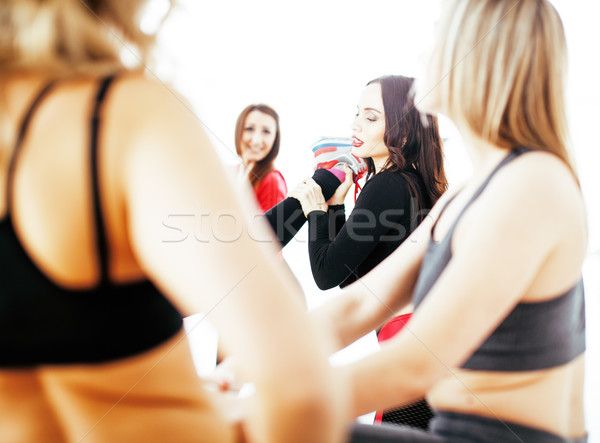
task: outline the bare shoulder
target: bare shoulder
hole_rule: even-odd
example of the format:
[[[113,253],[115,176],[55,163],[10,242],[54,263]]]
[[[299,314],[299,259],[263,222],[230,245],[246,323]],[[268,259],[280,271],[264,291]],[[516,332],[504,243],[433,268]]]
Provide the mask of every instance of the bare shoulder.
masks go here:
[[[501,170],[490,185],[490,194],[511,196],[515,205],[527,205],[533,201],[537,202],[531,209],[546,207],[548,209],[554,208],[555,212],[561,212],[581,206],[583,201],[580,189],[575,177],[565,162],[553,154],[539,151],[535,151],[520,156]]]
[[[461,182],[449,185],[448,189],[442,194],[433,207],[429,213],[427,218],[431,221],[436,220],[439,216],[442,209],[444,207],[448,204],[448,201],[452,199],[458,195],[460,191],[464,188],[467,182]]]
[[[521,177],[525,178],[529,176],[533,179],[538,180],[544,180],[546,184],[553,182],[564,181],[564,183],[569,182],[576,186],[576,181],[566,163],[557,156],[548,152],[538,151],[534,151],[523,154],[505,167],[506,171],[511,169]]]
[[[561,237],[573,235],[584,236],[587,230],[585,210],[582,195],[577,180],[565,162],[553,154],[537,151],[524,154],[507,165],[496,175],[477,202],[475,211],[493,225],[513,223],[523,232],[534,230],[548,230]]]
[[[154,148],[162,153],[166,150],[183,156],[190,155],[198,155],[199,151],[203,152],[210,146],[202,123],[189,102],[172,86],[142,73],[132,72],[119,76],[111,89],[109,99],[109,115],[112,119],[114,131],[122,137],[126,151],[143,149],[146,156]]]
[[[154,122],[160,118],[169,121],[182,119],[199,123],[191,105],[172,85],[140,72],[131,72],[118,77],[113,87],[113,95],[114,107],[118,109],[119,113],[126,114],[135,121],[149,121]]]

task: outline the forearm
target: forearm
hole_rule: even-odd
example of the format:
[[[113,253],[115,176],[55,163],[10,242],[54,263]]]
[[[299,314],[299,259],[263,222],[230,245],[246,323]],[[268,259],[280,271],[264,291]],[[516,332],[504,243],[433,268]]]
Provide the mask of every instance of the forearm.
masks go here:
[[[282,201],[264,213],[266,219],[273,230],[282,247],[286,246],[302,227],[306,221],[300,202],[294,198],[287,198]]]
[[[325,303],[308,313],[315,328],[320,334],[330,354],[342,349],[373,330],[377,327],[373,321],[374,318],[368,306],[363,294],[356,291],[346,289],[333,299]]]
[[[321,442],[326,443],[343,441],[344,430],[350,416],[348,401],[339,396],[348,392],[348,386],[342,387],[340,383],[332,378],[328,386],[319,382],[323,377],[317,374],[312,384],[306,384],[302,390],[296,390],[292,387],[273,386],[268,389],[262,389],[268,393],[262,397],[256,397],[246,424],[247,441],[252,442],[270,442],[274,443],[285,442]],[[345,406],[342,410],[339,406],[342,400]],[[337,403],[338,407],[333,406]]]
[[[362,287],[356,285],[360,285],[360,281],[345,289],[341,294],[310,312],[311,321],[320,332],[328,348],[328,352],[331,354],[348,346],[372,331],[378,328],[393,316],[394,312],[386,307],[384,302],[380,302]]]
[[[382,350],[349,365],[338,369],[341,376],[347,377],[350,381],[352,396],[350,411],[352,417],[357,417],[375,410],[386,410],[398,408],[423,398],[426,394],[430,384],[424,375],[402,365],[398,365],[394,360],[388,358]]]
[[[300,331],[287,321],[270,327],[274,342],[290,344],[287,348],[278,352],[276,359],[265,359],[261,362],[250,362],[255,368],[256,376],[252,378],[256,391],[249,422],[255,431],[250,434],[256,437],[249,441],[266,442],[339,442],[349,415],[349,386],[346,378],[336,377],[326,357],[327,353],[318,331],[308,325]],[[265,349],[274,347],[266,342]]]
[[[264,215],[277,237],[283,247],[286,246],[302,227],[306,221],[300,202],[294,198],[287,198],[267,211]],[[325,200],[329,199],[333,194],[340,183],[338,178],[328,171],[319,169],[315,171],[312,177],[321,188]]]
[[[332,350],[338,350],[352,343],[369,332],[378,328],[386,321],[406,306],[410,304],[412,295],[420,267],[424,247],[418,243],[409,242],[402,244],[398,250],[360,280],[345,288],[341,294],[311,312],[312,321],[330,337]]]

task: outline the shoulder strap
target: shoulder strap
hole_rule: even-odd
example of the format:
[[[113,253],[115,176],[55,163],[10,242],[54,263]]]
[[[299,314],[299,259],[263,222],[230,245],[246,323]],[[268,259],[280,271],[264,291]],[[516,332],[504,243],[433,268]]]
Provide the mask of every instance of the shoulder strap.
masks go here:
[[[36,95],[28,109],[21,123],[13,152],[10,161],[7,176],[6,198],[7,206],[7,215],[10,217],[12,202],[14,174],[19,154],[29,126],[35,112],[39,107],[40,104],[55,84],[55,81],[51,81]]]
[[[99,150],[98,139],[101,120],[101,115],[102,105],[110,85],[116,76],[112,75],[102,79],[97,92],[94,104],[91,121],[90,137],[91,184],[92,186],[93,212],[96,235],[96,245],[98,256],[98,261],[100,272],[100,285],[108,284],[109,280],[108,270],[109,256],[104,220],[102,216],[102,210],[99,173]]]
[[[453,232],[461,217],[475,200],[479,197],[499,170],[522,154],[531,151],[531,149],[519,147],[511,150],[493,170],[475,192],[468,201],[459,213],[452,225],[446,236],[447,238],[451,237]],[[438,216],[431,229],[432,234],[433,233],[442,214],[448,206],[460,192],[460,190],[451,197],[449,199],[442,208]]]

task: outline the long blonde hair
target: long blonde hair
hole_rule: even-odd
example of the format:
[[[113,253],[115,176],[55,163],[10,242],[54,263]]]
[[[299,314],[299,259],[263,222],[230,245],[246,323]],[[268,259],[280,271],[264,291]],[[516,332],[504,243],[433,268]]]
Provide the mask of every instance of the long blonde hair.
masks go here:
[[[442,109],[452,118],[465,124],[478,136],[498,146],[508,148],[522,146],[543,150],[554,154],[563,160],[576,176],[574,164],[568,149],[569,141],[565,97],[565,88],[567,68],[567,50],[563,26],[556,9],[546,0],[451,0],[445,3],[447,8],[440,21],[434,59],[438,64],[435,68],[441,78],[439,85]]]
[[[148,62],[150,50],[154,42],[155,36],[146,34],[140,29],[140,16],[146,0],[3,0],[0,10],[0,72],[4,74],[13,71],[30,72],[41,71],[48,75],[78,73],[100,73],[124,67],[121,56],[124,44],[135,53],[142,66]]]
[[[150,61],[150,53],[156,36],[141,32],[140,20],[143,7],[148,0],[2,0],[0,9],[0,83],[4,76],[14,73],[40,73],[49,79],[81,74],[98,76],[124,69],[121,54],[125,47],[135,53],[140,67],[146,67]],[[5,163],[5,149],[14,143],[16,134],[10,126],[5,103],[5,92],[0,86],[0,166]],[[169,0],[168,14],[174,0]]]

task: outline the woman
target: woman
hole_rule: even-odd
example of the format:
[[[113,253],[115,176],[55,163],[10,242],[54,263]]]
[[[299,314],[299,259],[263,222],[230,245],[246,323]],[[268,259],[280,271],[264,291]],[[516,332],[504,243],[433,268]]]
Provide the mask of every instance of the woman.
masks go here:
[[[408,327],[374,354],[343,369],[354,382],[354,414],[391,406],[425,395],[435,411],[429,432],[396,428],[355,426],[351,441],[498,441],[581,442],[586,440],[583,407],[583,383],[585,332],[581,269],[587,242],[586,216],[578,181],[567,150],[564,85],[566,47],[562,23],[549,1],[453,0],[446,2],[424,80],[418,83],[415,101],[423,112],[444,112],[455,122],[466,144],[476,172],[459,190],[445,194],[417,230],[382,264],[314,315],[332,328],[339,347],[383,323],[391,314],[412,301],[416,309]]]
[[[309,219],[309,252],[313,276],[320,289],[329,289],[338,285],[344,287],[366,274],[395,250],[414,229],[447,188],[447,181],[444,173],[442,146],[436,118],[431,116],[421,117],[409,95],[414,79],[402,76],[388,76],[376,79],[368,83],[359,100],[358,112],[352,126],[352,154],[365,160],[368,168],[367,180],[348,219],[344,216],[344,200],[352,182],[351,170],[346,169],[346,179],[326,205],[319,186],[314,181],[308,180],[309,184],[302,183],[289,195],[300,200],[305,215],[317,210]],[[335,231],[331,239],[329,229],[329,217],[334,220]]]
[[[144,56],[151,40],[136,26],[144,1],[100,0],[90,5],[78,0],[14,0],[3,3],[0,45],[1,154],[0,159],[0,344],[0,440],[15,442],[42,441],[194,441],[217,442],[252,441],[338,441],[341,434],[340,404],[324,351],[296,299],[281,296],[282,292],[300,296],[300,289],[266,244],[218,225],[219,234],[240,237],[234,242],[185,240],[195,224],[173,214],[190,213],[199,201],[209,214],[232,210],[241,215],[250,212],[239,202],[200,124],[163,85],[146,77],[142,70],[126,71],[120,60],[121,40]],[[240,423],[233,405],[206,390],[197,377],[182,324],[182,315],[206,311],[217,328],[224,348],[236,355],[256,390]]]
[[[255,192],[259,205],[263,212],[274,206],[285,198],[287,194],[287,187],[284,177],[274,166],[274,162],[279,152],[281,134],[280,136],[279,117],[275,110],[264,104],[248,105],[242,112],[237,119],[235,134],[236,151],[242,160],[241,173],[248,178]]]
[[[352,177],[349,171],[346,180],[326,204],[320,188],[313,180],[308,180],[289,194],[299,199],[305,214],[309,214],[309,253],[312,272],[319,289],[329,289],[338,285],[343,288],[369,272],[396,249],[413,231],[446,189],[447,181],[444,173],[442,145],[438,130],[437,117],[421,116],[415,106],[410,94],[414,79],[402,76],[385,76],[368,83],[360,98],[356,117],[352,125],[353,146],[352,154],[366,161],[368,168],[367,180],[348,219],[345,218],[344,200],[350,186]],[[431,414],[425,402],[419,402],[413,406],[383,413],[383,421],[401,423],[426,428]],[[382,329],[381,339],[390,335],[389,330],[397,331],[397,325],[406,323],[411,315],[405,310],[402,315],[394,319]],[[334,232],[330,234],[330,226],[334,226]]]

